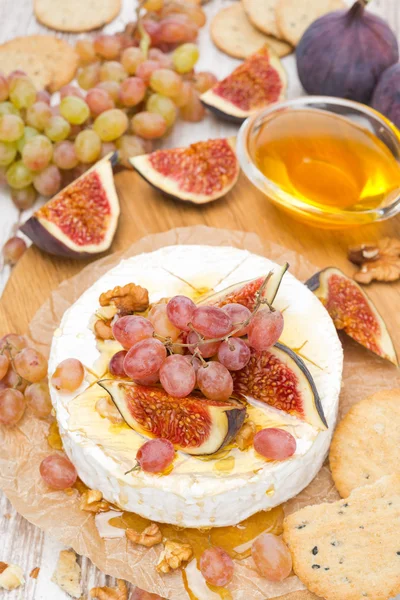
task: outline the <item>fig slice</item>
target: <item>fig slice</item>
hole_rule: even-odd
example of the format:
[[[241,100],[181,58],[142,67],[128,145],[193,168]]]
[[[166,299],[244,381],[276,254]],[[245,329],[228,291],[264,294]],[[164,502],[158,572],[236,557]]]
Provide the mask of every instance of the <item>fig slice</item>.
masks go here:
[[[195,392],[184,398],[174,398],[159,386],[143,386],[121,380],[100,380],[98,384],[108,392],[129,427],[141,434],[150,437],[166,438],[174,444],[176,449],[192,455],[206,455],[213,454],[230,442],[235,436],[243,424],[246,414],[246,404],[241,401],[239,396],[233,397],[226,401],[212,401],[205,398],[199,393]]]
[[[21,228],[22,232],[26,234],[36,246],[53,255],[76,258],[85,258],[106,251],[111,246],[117,226],[120,211],[119,202],[114,183],[112,164],[116,159],[116,154],[110,154],[62,190],[48,202],[36,211],[33,215]]]
[[[283,411],[321,430],[328,427],[319,396],[312,376],[302,359],[286,346],[278,342],[274,347],[262,352],[253,351],[249,363],[242,370],[231,373],[234,381],[234,392],[247,397],[251,397],[270,406]]]
[[[213,86],[201,96],[202,103],[210,110],[223,119],[238,123],[242,123],[246,118],[273,103],[280,101],[285,98],[287,78],[279,58],[265,46],[248,58],[227,77]]]
[[[159,150],[149,154],[137,156],[130,159],[131,164],[140,175],[151,185],[166,195],[175,199],[188,201],[198,204],[206,203],[217,199],[225,195],[237,182],[240,170],[235,151],[235,138],[223,138],[198,142],[186,147],[171,149]]]
[[[313,275],[306,283],[309,288],[320,300],[324,305],[338,330],[342,330],[354,340],[369,350],[383,358],[388,360],[397,366],[398,360],[391,336],[382,317],[371,300],[359,285],[337,268],[329,267]]]
[[[228,287],[220,291],[207,296],[198,302],[199,305],[206,304],[211,304],[222,308],[225,304],[234,303],[241,304],[253,311],[256,300],[256,295],[259,291],[264,281],[268,274],[258,278],[245,281]],[[284,275],[289,267],[289,263],[285,264],[274,270],[265,287],[262,293],[263,298],[272,306],[277,294]]]

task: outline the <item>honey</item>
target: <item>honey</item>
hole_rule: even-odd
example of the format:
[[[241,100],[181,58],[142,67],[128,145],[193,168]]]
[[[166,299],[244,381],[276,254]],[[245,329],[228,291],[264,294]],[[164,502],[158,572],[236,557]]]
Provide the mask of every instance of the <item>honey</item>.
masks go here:
[[[375,135],[356,122],[344,117],[321,110],[309,108],[274,114],[261,126],[252,143],[251,152],[257,166],[266,177],[280,188],[276,193],[277,199],[285,203],[285,194],[289,194],[306,204],[328,213],[346,211],[363,211],[377,208],[388,203],[388,198],[400,189],[400,166],[386,145]]]

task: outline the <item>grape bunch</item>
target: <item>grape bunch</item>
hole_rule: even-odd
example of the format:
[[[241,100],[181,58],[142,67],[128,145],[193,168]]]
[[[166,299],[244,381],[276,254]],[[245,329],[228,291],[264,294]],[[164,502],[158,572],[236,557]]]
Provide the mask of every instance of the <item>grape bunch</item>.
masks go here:
[[[149,312],[147,318],[139,315],[128,315],[118,318],[112,326],[113,336],[125,348],[111,359],[109,369],[112,375],[129,377],[138,384],[151,385],[159,381],[166,392],[174,397],[181,398],[190,394],[197,387],[209,400],[227,400],[233,392],[233,381],[231,373],[244,368],[249,362],[252,348],[257,351],[268,349],[278,341],[283,329],[283,315],[278,311],[263,307],[253,313],[243,305],[232,303],[220,308],[213,306],[197,306],[190,298],[180,295],[154,305]]]

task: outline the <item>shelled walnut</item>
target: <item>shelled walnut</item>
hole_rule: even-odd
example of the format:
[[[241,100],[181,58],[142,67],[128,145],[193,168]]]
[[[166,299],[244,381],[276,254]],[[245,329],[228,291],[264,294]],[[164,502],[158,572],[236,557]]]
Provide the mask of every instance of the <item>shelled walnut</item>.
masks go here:
[[[140,533],[132,529],[126,529],[126,535],[127,539],[133,543],[147,547],[152,547],[162,542],[162,534],[157,524],[152,523],[142,532]]]
[[[167,540],[165,544],[164,549],[161,554],[156,568],[159,573],[166,574],[181,567],[183,563],[189,561],[193,555],[193,551],[190,545],[191,544],[179,543]]]
[[[149,307],[149,297],[147,289],[141,287],[133,283],[129,283],[122,287],[117,286],[113,289],[101,294],[99,300],[101,307],[112,305],[115,306],[120,314],[124,315],[131,314],[135,312],[141,312],[145,310]]]

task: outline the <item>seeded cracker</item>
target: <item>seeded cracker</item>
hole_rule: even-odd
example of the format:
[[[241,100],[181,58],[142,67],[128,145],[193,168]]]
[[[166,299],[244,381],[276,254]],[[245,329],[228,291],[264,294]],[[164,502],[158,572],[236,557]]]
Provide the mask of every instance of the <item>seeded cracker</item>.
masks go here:
[[[28,73],[33,79],[38,89],[43,89],[47,87],[53,92],[58,90],[72,80],[78,67],[78,57],[72,46],[64,40],[56,38],[54,35],[34,35],[30,36],[18,37],[0,46],[0,70],[8,72],[20,68]],[[47,74],[47,80],[43,79],[39,80],[32,70],[41,67]],[[29,56],[32,63],[32,69],[24,68],[20,58],[23,55]],[[9,68],[5,69],[2,61],[7,57]]]
[[[264,33],[279,38],[280,34],[277,24],[275,11],[278,0],[243,0],[243,5],[250,22],[258,29]]]
[[[327,600],[388,600],[400,592],[400,475],[393,475],[382,478],[374,484],[358,488],[346,499],[331,504],[327,503],[307,507],[289,516],[284,522],[284,540],[288,545],[292,554],[294,572],[309,590]]]
[[[345,498],[356,488],[368,484],[372,484],[385,475],[396,473],[400,474],[400,464],[397,450],[400,446],[400,389],[379,392],[354,405],[339,424],[334,434],[329,457],[332,474],[336,486],[341,496]]]
[[[346,4],[341,0],[278,0],[276,7],[276,17],[278,29],[281,37],[296,47],[299,42],[303,34],[310,24],[317,19],[327,13],[341,9],[346,8]]]
[[[242,4],[239,2],[225,8],[216,14],[211,23],[210,30],[212,39],[214,43],[220,50],[233,57],[242,59],[246,58],[259,50],[266,45],[271,49],[280,57],[287,55],[292,51],[291,46],[285,42],[266,35],[259,31],[252,25],[248,19]]]
[[[81,32],[88,31],[99,28],[112,21],[119,13],[121,9],[121,0],[34,0],[34,10],[37,20],[49,28],[59,31],[70,32]]]

